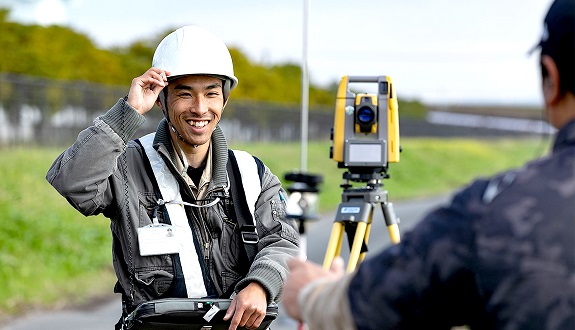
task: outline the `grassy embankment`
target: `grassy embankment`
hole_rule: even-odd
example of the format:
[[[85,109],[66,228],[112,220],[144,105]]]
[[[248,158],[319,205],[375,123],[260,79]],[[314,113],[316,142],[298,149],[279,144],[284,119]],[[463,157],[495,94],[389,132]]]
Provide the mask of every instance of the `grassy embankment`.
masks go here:
[[[47,170],[53,160],[61,150],[51,149],[6,149],[0,149],[0,224],[0,282],[3,286],[0,292],[0,317],[17,314],[37,307],[41,308],[83,302],[89,297],[110,293],[115,280],[111,266],[111,242],[108,220],[101,216],[85,218],[74,210],[44,179]],[[481,142],[466,140],[443,140],[403,139],[401,161],[390,166],[391,179],[385,181],[385,187],[389,192],[390,199],[395,200],[444,193],[460,186],[477,175],[487,175],[517,165],[542,153],[542,146],[540,140],[488,140]],[[334,209],[339,202],[341,191],[339,187],[342,172],[328,156],[329,143],[309,143],[308,171],[325,176],[320,199],[321,210]],[[260,143],[245,145],[233,145],[238,149],[245,149],[258,156],[279,176],[298,168],[300,160],[299,144]]]

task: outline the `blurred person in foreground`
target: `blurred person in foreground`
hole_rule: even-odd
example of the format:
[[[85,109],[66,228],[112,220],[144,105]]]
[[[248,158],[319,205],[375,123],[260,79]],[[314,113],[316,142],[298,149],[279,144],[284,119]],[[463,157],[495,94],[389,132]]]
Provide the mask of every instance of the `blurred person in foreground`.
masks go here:
[[[230,330],[242,325],[251,330],[257,328],[265,317],[268,303],[279,300],[284,279],[287,275],[287,259],[298,254],[298,235],[294,222],[285,218],[285,193],[278,178],[261,162],[250,182],[243,182],[245,194],[253,193],[255,205],[243,204],[231,198],[230,159],[235,152],[230,152],[224,134],[218,125],[232,90],[238,83],[229,51],[223,42],[211,32],[196,26],[185,26],[167,35],[155,50],[151,68],[142,75],[133,79],[128,95],[119,101],[105,114],[95,119],[94,125],[81,132],[75,143],[57,158],[47,174],[47,180],[77,209],[86,216],[101,213],[110,218],[113,241],[113,262],[118,281],[114,291],[122,294],[123,314],[117,327],[121,326],[124,318],[141,303],[162,298],[233,298],[224,319],[230,320]],[[255,251],[253,261],[246,255],[244,233],[233,209],[238,205],[249,210],[255,222],[249,241]],[[133,135],[146,119],[144,115],[150,111],[155,104],[165,113],[155,132],[131,141]],[[245,161],[256,166],[259,160],[248,154]]]
[[[289,260],[290,274],[285,284],[283,304],[289,315],[308,324],[310,329],[449,329],[454,326],[468,325],[473,329],[575,329],[575,40],[575,0],[556,0],[547,12],[540,44],[541,85],[547,120],[558,129],[551,153],[520,168],[485,179],[476,180],[454,196],[450,204],[432,212],[398,244],[364,261],[354,273],[343,275],[341,259],[336,259],[329,272],[317,265],[297,259]]]

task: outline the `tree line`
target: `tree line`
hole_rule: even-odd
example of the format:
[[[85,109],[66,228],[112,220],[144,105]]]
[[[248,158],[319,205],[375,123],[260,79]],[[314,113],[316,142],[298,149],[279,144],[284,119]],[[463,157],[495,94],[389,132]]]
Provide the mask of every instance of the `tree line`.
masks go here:
[[[9,20],[9,9],[0,8],[0,74],[31,76],[68,82],[96,83],[126,89],[130,84],[132,79],[140,75],[150,67],[155,49],[161,40],[176,28],[171,28],[148,39],[136,40],[128,45],[102,49],[96,46],[88,36],[67,27],[55,25],[45,26],[18,23]],[[301,102],[301,67],[294,63],[286,63],[266,65],[252,62],[240,49],[229,47],[234,64],[234,72],[242,81],[234,91],[234,99],[298,106]],[[309,91],[310,111],[332,111],[335,103],[338,81],[326,87],[319,86],[310,82]],[[399,97],[400,115],[421,118],[426,113],[425,106],[416,100],[403,100]],[[0,99],[5,99],[7,91],[0,91]]]
[[[20,74],[69,81],[82,81],[113,85],[128,86],[133,78],[140,75],[150,67],[156,46],[173,28],[148,39],[137,40],[128,45],[104,49],[98,48],[88,36],[67,27],[55,25],[48,26],[28,25],[10,21],[8,9],[0,9],[0,73]],[[234,92],[234,98],[294,104],[301,102],[301,70],[298,64],[290,63],[264,65],[253,62],[237,48],[229,47],[234,64],[234,72],[242,81]],[[310,105],[333,105],[336,91],[336,84],[325,89],[310,83]]]

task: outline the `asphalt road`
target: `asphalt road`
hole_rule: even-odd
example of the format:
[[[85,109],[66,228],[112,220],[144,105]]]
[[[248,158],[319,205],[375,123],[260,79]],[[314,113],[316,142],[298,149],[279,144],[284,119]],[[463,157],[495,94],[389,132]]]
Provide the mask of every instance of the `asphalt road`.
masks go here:
[[[36,312],[11,321],[7,324],[0,325],[0,329],[9,330],[33,330],[72,329],[95,330],[113,329],[114,325],[120,316],[121,304],[117,297],[109,301],[87,308],[70,309],[46,312]],[[307,259],[322,264],[331,231],[335,212],[324,215],[320,220],[306,223],[306,235],[308,243]],[[397,215],[400,219],[400,232],[404,233],[409,230],[430,210],[447,201],[448,196],[393,203]],[[371,233],[369,239],[369,251],[366,258],[391,245],[380,208],[376,209],[373,216]],[[280,315],[272,325],[272,330],[292,330],[297,329],[297,323],[285,315],[280,304]],[[347,243],[344,242],[341,255],[347,260],[348,252]],[[394,200],[390,196],[390,201]]]

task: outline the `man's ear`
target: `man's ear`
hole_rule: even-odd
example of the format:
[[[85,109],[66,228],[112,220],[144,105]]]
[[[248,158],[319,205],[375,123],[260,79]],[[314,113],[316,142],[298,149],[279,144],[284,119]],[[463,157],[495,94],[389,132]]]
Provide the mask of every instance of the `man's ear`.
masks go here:
[[[541,55],[541,63],[545,68],[547,72],[547,77],[543,77],[542,84],[542,88],[545,104],[548,108],[556,103],[560,98],[560,83],[559,72],[557,66],[555,62],[550,56],[546,55]]]
[[[162,104],[160,100],[160,97],[158,97],[155,102],[156,105],[162,110],[163,110],[163,108]]]

